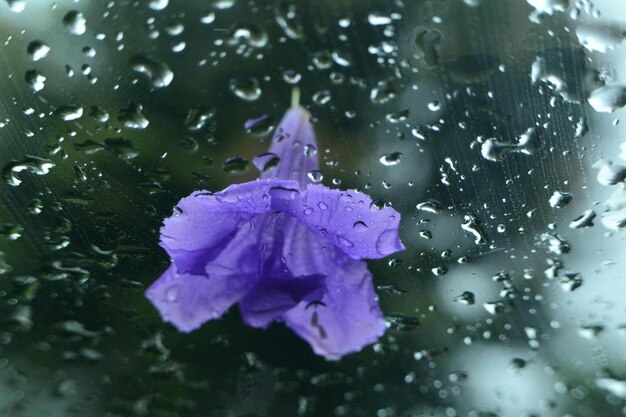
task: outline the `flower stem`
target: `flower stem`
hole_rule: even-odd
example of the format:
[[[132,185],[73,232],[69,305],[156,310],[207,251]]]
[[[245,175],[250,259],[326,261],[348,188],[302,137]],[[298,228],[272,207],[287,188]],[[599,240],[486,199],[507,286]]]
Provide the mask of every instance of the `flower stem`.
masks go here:
[[[292,90],[291,101],[291,108],[295,108],[300,106],[300,91],[299,87],[295,86]]]

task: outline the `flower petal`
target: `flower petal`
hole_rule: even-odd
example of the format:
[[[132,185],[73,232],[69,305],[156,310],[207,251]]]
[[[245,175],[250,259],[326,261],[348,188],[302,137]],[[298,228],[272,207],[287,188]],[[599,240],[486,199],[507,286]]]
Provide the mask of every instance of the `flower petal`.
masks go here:
[[[272,256],[280,259],[283,265],[293,276],[305,276],[315,274],[325,275],[325,292],[320,301],[306,299],[284,314],[282,318],[295,332],[309,343],[317,354],[323,355],[330,359],[336,359],[348,353],[356,351],[369,344],[375,342],[385,331],[385,322],[377,303],[371,276],[364,261],[352,259],[339,249],[300,223],[297,218],[286,216],[277,220],[275,228],[282,231],[282,252]]]
[[[216,274],[211,277],[187,274],[178,275],[173,264],[165,272],[146,292],[146,296],[158,310],[164,321],[170,322],[183,332],[191,332],[209,320],[218,318],[244,295],[255,282],[255,277],[243,274]]]
[[[293,107],[287,111],[276,130],[268,154],[273,154],[280,159],[277,166],[262,173],[261,179],[276,178],[286,180],[295,180],[304,188],[307,183],[307,173],[318,168],[317,143],[314,131],[310,121],[311,114],[302,107]],[[265,167],[265,160],[258,160],[255,164]]]
[[[367,269],[365,262],[351,259],[344,255],[329,260],[329,274],[325,282],[326,291],[320,302],[301,302],[294,308],[286,312],[283,318],[290,328],[309,343],[316,354],[322,355],[329,359],[338,359],[345,354],[361,350],[365,346],[375,342],[385,331],[385,320],[378,306],[371,276]],[[342,258],[343,262],[337,263]]]
[[[247,294],[240,302],[240,309],[244,320],[249,326],[265,328],[283,314],[294,307],[303,300],[311,301],[322,298],[324,287],[323,283],[325,277],[321,275],[311,275],[303,277],[283,277],[277,278],[263,277],[258,281],[258,285]]]
[[[280,209],[293,216],[321,237],[332,243],[352,258],[359,259],[377,259],[405,249],[399,238],[398,232],[400,215],[397,211],[389,207],[377,208],[368,195],[352,190],[344,191],[332,189],[319,185],[309,185],[302,194],[302,199],[287,199],[280,196],[272,200],[272,208]]]
[[[206,264],[217,257],[239,229],[256,215],[271,211],[271,199],[270,190],[299,190],[298,183],[294,181],[266,180],[259,180],[240,184],[232,185],[220,192],[213,194],[206,192],[196,192],[180,201],[173,216],[165,220],[161,232],[161,245],[168,253],[176,265],[178,273],[202,275]],[[277,193],[279,198],[286,199],[285,194]]]

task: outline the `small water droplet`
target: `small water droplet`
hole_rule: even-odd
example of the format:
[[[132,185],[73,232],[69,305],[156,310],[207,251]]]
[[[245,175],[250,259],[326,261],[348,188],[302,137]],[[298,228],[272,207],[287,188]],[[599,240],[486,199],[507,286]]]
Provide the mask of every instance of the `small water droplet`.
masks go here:
[[[400,158],[401,160],[402,153],[398,152],[391,152],[393,153],[384,154],[379,160],[382,165],[387,166],[394,166],[400,163]]]
[[[443,211],[445,207],[444,207],[442,203],[436,200],[432,199],[429,199],[425,201],[417,204],[416,207],[419,210],[428,212],[433,213],[439,213]]]
[[[549,200],[549,203],[552,208],[562,208],[568,204],[572,201],[573,197],[570,193],[558,191],[555,191]]]
[[[166,301],[170,302],[174,302],[178,301],[180,290],[178,285],[176,285],[168,288],[165,295],[166,297]]]
[[[169,2],[169,0],[150,0],[148,4],[151,9],[154,10],[159,11],[164,9],[168,6]]]
[[[358,221],[353,224],[353,229],[358,232],[363,232],[367,230],[368,230],[368,226],[362,221]]]
[[[337,238],[340,245],[346,247],[353,247],[354,245],[352,242],[345,238],[341,236],[337,236],[339,237]]]
[[[79,119],[83,114],[83,107],[74,105],[66,105],[68,106],[63,106],[56,109],[55,112],[62,120],[67,121],[71,121]]]
[[[257,136],[264,136],[270,133],[274,129],[275,123],[275,119],[268,115],[262,115],[262,116],[252,119],[247,120],[244,124],[245,130],[250,134]]]
[[[318,184],[322,182],[324,177],[322,172],[319,170],[312,170],[307,173],[307,175],[308,179],[314,184]]]
[[[215,113],[214,109],[206,107],[200,106],[202,107],[194,107],[189,110],[185,119],[184,125],[187,130],[194,131],[198,131],[202,129],[206,126],[209,121],[215,118]]]
[[[236,96],[241,99],[245,101],[254,101],[260,98],[262,91],[260,87],[257,79],[253,77],[243,77],[239,78],[231,79],[229,86],[232,93]]]

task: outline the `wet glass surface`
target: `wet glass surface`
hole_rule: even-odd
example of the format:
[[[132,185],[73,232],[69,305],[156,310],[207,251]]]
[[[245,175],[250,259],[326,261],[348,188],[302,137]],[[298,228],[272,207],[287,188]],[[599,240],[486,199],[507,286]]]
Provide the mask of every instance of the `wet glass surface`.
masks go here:
[[[623,229],[626,225],[626,133],[620,120],[626,100],[626,9],[619,0],[331,0],[282,2],[265,0],[137,1],[3,0],[0,4],[0,340],[0,414],[11,416],[234,416],[626,416],[626,248]],[[389,327],[379,342],[339,361],[326,361],[280,323],[264,331],[244,326],[237,308],[188,335],[163,322],[143,293],[170,263],[159,243],[159,227],[179,200],[197,189],[217,190],[258,177],[252,158],[267,151],[272,131],[288,107],[295,84],[302,90],[302,102],[314,115],[322,171],[312,174],[326,186],[360,189],[403,214],[400,234],[408,250],[369,264]],[[246,130],[244,122],[265,115],[270,116]]]

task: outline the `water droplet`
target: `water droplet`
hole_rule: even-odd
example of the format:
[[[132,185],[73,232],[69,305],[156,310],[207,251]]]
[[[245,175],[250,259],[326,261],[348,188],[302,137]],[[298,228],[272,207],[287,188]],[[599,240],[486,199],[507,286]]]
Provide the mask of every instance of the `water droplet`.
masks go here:
[[[111,152],[119,157],[126,159],[130,159],[135,158],[138,154],[138,152],[130,140],[119,137],[117,138],[108,138],[104,140],[104,145],[99,145]]]
[[[26,6],[26,0],[6,0],[10,10],[15,13],[20,13],[25,10]]]
[[[475,215],[471,214],[466,214],[464,217],[465,222],[461,225],[462,229],[470,233],[474,238],[474,242],[477,244],[484,244],[488,242],[484,232],[481,226],[481,222]]]
[[[607,86],[596,89],[590,95],[588,99],[589,103],[595,111],[611,113],[623,107],[626,103],[626,86],[620,85],[615,85],[611,86]]]
[[[243,43],[251,47],[258,48],[262,48],[266,46],[268,41],[268,34],[255,24],[247,24],[239,23],[232,28],[229,33],[226,40],[227,44],[232,45],[238,45]]]
[[[149,4],[148,2],[149,7],[153,10],[159,11],[164,9],[168,6],[169,2],[169,0],[149,0]]]
[[[578,332],[579,336],[589,340],[593,340],[606,328],[602,325],[591,325],[589,326],[582,326],[578,328]]]
[[[285,70],[282,75],[284,81],[289,84],[296,84],[300,81],[302,77],[300,73],[299,73],[294,70],[288,69],[290,70]]]
[[[386,25],[391,24],[393,20],[390,16],[388,16],[378,13],[370,13],[368,16],[368,23],[373,26]]]
[[[254,101],[260,98],[262,91],[260,87],[257,79],[253,77],[242,77],[240,78],[236,78],[231,80],[229,86],[231,91],[239,98],[246,101]]]
[[[576,35],[581,45],[590,51],[597,51],[603,53],[613,48],[623,41],[626,36],[626,25],[620,22],[602,21],[595,20],[581,24],[576,29]]]
[[[555,191],[549,200],[549,203],[552,208],[562,208],[568,204],[572,201],[573,197],[570,193],[558,191]]]
[[[309,207],[307,208],[302,212],[306,215],[311,215],[314,211],[314,209]]]
[[[325,203],[321,201],[318,203],[318,207],[322,210],[326,210],[328,209],[328,205]]]
[[[229,173],[242,172],[246,170],[248,166],[248,161],[241,157],[237,156],[233,156],[228,158],[224,162],[223,167],[223,171]]]
[[[34,40],[28,44],[27,48],[27,52],[30,57],[33,61],[38,61],[46,57],[49,53],[51,48],[47,44],[42,41],[38,40]]]
[[[23,171],[38,175],[46,175],[55,165],[52,161],[38,157],[27,155],[22,161],[13,161],[6,165],[2,170],[2,178],[8,185],[15,186],[21,185],[22,181],[18,174]]]
[[[232,8],[235,4],[236,0],[212,0],[211,5],[214,8],[220,10],[224,10]]]
[[[473,305],[475,302],[475,297],[474,293],[469,291],[465,291],[460,295],[454,298],[454,302],[465,305]]]
[[[384,154],[379,160],[382,165],[387,166],[394,166],[400,163],[400,158],[401,160],[402,153],[398,152],[391,152],[393,153]]]
[[[62,120],[67,121],[71,121],[79,119],[83,114],[83,106],[68,105],[67,106],[63,106],[56,109],[55,112]]]
[[[326,90],[320,90],[314,94],[312,99],[314,103],[321,106],[326,104],[330,101],[332,97],[331,96],[330,91]]]
[[[268,115],[263,115],[257,118],[247,120],[244,124],[246,131],[250,134],[257,136],[264,136],[270,133],[274,129],[275,125],[275,119]]]
[[[395,124],[403,122],[407,120],[410,114],[410,109],[406,109],[401,111],[388,113],[386,116],[386,120],[390,123]]]
[[[418,318],[409,316],[403,314],[397,313],[389,313],[385,315],[387,327],[393,330],[404,331],[408,331],[415,330],[419,326],[420,322]]]
[[[370,100],[375,104],[383,104],[388,102],[396,96],[395,88],[391,82],[387,80],[383,80],[378,82],[375,87],[371,89],[370,94]]]
[[[307,173],[307,177],[310,181],[310,182],[314,184],[318,184],[322,182],[324,177],[322,172],[319,170],[312,170]]]
[[[527,0],[528,4],[534,7],[538,13],[551,15],[556,12],[562,12],[566,10],[569,4],[569,0]]]
[[[531,127],[519,137],[517,144],[497,141],[493,139],[489,139],[484,142],[481,147],[481,153],[484,158],[491,161],[500,161],[507,155],[511,153],[521,153],[527,155],[533,155],[538,151],[540,143],[539,140],[539,135],[536,128]]]
[[[189,110],[185,119],[184,125],[187,130],[194,131],[198,131],[202,129],[206,126],[209,121],[215,118],[215,113],[214,109],[206,107],[194,107]]]
[[[105,110],[101,108],[98,106],[94,105],[89,108],[89,113],[88,111],[89,117],[90,117],[94,120],[101,123],[106,123],[109,119],[109,113]]]
[[[353,247],[354,245],[352,242],[345,238],[341,236],[338,236],[338,242],[341,246],[348,247]]]
[[[255,157],[253,161],[255,165],[261,172],[265,172],[269,170],[278,166],[280,162],[280,157],[273,153],[265,153]]]
[[[593,221],[596,217],[596,213],[592,210],[585,210],[582,214],[569,223],[569,227],[573,229],[580,229],[594,226]]]
[[[272,197],[281,200],[295,200],[300,194],[298,190],[290,188],[282,187],[271,187],[268,193]]]
[[[439,213],[443,211],[445,207],[444,208],[443,204],[436,200],[432,199],[429,199],[425,201],[417,204],[416,207],[419,210],[428,212],[433,213]]]
[[[570,244],[565,240],[559,236],[555,234],[544,233],[540,237],[541,241],[547,244],[548,251],[553,253],[557,255],[562,255],[566,253],[570,252],[571,248]]]
[[[419,56],[423,61],[427,67],[432,68],[436,67],[439,63],[439,53],[436,47],[440,44],[443,37],[441,32],[424,27],[418,27],[415,31],[414,44],[417,50]]]
[[[336,51],[331,52],[331,56],[333,60],[337,65],[345,67],[348,67],[352,65],[352,59],[350,55],[344,52]]]
[[[142,113],[143,107],[141,104],[137,104],[131,102],[126,108],[120,109],[117,115],[117,119],[126,127],[132,129],[145,129],[149,124],[149,122]]]
[[[431,269],[432,274],[436,276],[442,276],[448,273],[448,268],[445,266],[438,266]]]
[[[368,230],[368,226],[362,221],[358,221],[353,224],[353,229],[358,232],[363,232]]]
[[[166,301],[170,302],[174,302],[178,301],[180,290],[179,286],[175,285],[168,288],[165,293],[166,299]]]
[[[596,379],[596,386],[623,400],[626,400],[626,380],[622,380],[610,377],[602,377]]]
[[[70,33],[77,35],[83,35],[86,31],[86,20],[83,14],[76,10],[72,10],[65,15],[63,19],[63,23]]]
[[[168,87],[174,78],[174,74],[166,63],[140,54],[133,57],[130,61],[131,68],[135,71],[144,74],[148,77],[150,82],[153,87],[158,88]]]
[[[26,71],[25,76],[25,80],[28,85],[36,92],[41,91],[45,86],[46,77],[38,70],[31,69]]]
[[[504,303],[500,301],[495,301],[497,302],[488,302],[483,304],[483,308],[489,313],[493,315],[494,315],[503,311],[505,307]]]

